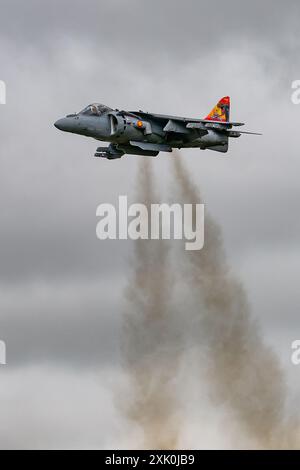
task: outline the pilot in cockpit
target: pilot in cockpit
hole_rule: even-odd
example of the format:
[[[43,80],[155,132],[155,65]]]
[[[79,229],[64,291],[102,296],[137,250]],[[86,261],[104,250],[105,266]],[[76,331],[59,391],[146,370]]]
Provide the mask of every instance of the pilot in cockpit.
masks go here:
[[[88,115],[92,116],[90,115],[100,116],[112,110],[112,109],[102,104],[99,104],[95,103],[90,105],[89,105],[80,112],[79,114]]]

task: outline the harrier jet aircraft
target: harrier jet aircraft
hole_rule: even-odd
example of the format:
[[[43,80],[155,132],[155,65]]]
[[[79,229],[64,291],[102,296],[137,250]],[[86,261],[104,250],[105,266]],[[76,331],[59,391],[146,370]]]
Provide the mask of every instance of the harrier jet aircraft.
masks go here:
[[[228,152],[228,141],[230,137],[235,138],[239,137],[243,134],[250,134],[261,135],[256,133],[231,129],[245,124],[237,122],[231,122],[229,118],[230,110],[230,97],[226,96],[222,98],[207,116],[203,119],[179,117],[151,113],[140,111],[134,111],[114,110],[102,104],[91,104],[77,114],[71,114],[55,122],[55,127],[63,131],[86,136],[101,141],[110,142],[109,147],[98,147],[95,156],[110,159],[117,159],[126,154],[153,156],[157,156],[159,152],[170,152],[174,149],[193,148],[208,149],[224,153]]]

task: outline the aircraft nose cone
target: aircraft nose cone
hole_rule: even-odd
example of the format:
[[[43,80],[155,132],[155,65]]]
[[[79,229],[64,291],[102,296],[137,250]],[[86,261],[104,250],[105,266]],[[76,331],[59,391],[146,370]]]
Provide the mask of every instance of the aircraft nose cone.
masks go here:
[[[64,130],[66,126],[65,125],[65,118],[57,120],[54,124],[55,127],[60,130]]]

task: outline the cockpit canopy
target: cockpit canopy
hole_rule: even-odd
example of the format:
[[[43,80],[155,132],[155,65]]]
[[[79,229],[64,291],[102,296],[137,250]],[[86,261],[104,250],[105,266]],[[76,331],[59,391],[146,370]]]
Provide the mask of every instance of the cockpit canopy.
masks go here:
[[[79,114],[93,116],[91,115],[100,116],[108,112],[108,111],[112,111],[112,109],[102,104],[96,103],[89,105],[82,110]]]

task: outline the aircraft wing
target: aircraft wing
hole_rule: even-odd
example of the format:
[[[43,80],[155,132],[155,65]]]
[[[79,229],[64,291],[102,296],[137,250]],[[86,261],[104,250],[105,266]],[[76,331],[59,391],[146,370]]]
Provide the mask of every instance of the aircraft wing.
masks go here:
[[[176,122],[187,125],[193,123],[214,124],[220,125],[222,127],[229,128],[235,126],[243,126],[245,123],[236,122],[222,121],[207,119],[188,118],[175,116],[164,115],[151,113],[140,111],[131,111],[127,114],[132,116],[147,120],[148,119],[153,119],[161,122],[161,123],[165,122],[167,124],[169,121]],[[188,126],[191,127],[193,126]]]

